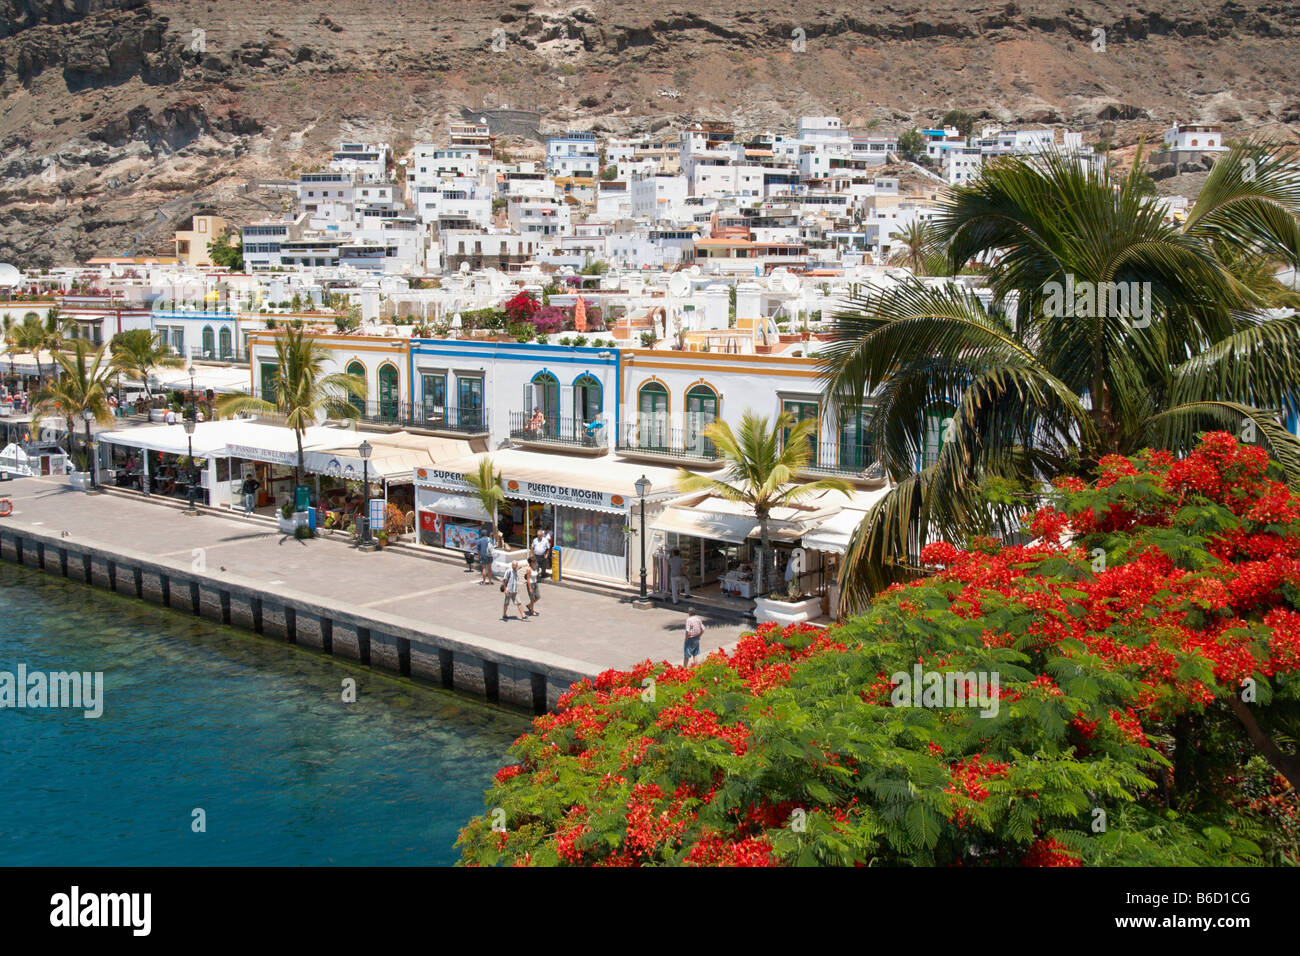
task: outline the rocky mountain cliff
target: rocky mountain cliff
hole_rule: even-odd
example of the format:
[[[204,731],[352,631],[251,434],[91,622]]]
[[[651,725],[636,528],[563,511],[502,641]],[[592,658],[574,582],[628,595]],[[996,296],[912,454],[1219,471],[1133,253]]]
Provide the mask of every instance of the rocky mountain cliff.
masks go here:
[[[571,128],[624,132],[662,129],[687,119],[729,118],[745,131],[791,127],[800,114],[836,113],[856,125],[893,133],[956,108],[1002,123],[1062,123],[1120,147],[1154,137],[1174,119],[1217,121],[1238,132],[1261,130],[1292,141],[1300,137],[1300,83],[1293,65],[1300,39],[1300,0],[1169,0],[1151,5],[1123,0],[1049,0],[1026,4],[981,0],[822,0],[808,7],[762,0],[528,2],[523,0],[0,0],[0,260],[35,266],[73,263],[93,255],[165,250],[173,229],[200,208],[242,221],[280,211],[277,199],[246,185],[253,179],[289,176],[320,164],[339,139],[387,140],[400,150],[419,140],[445,141],[445,122],[465,107],[515,106],[543,112],[542,133]]]

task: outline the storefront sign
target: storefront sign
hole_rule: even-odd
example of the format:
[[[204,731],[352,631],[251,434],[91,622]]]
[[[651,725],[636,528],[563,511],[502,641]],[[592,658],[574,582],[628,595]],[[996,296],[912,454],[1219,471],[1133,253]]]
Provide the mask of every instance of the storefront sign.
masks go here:
[[[462,491],[472,491],[471,485],[467,482],[463,473],[442,470],[434,468],[416,468],[415,473],[415,482],[418,486],[431,487],[447,490]]]
[[[541,503],[590,509],[621,512],[627,508],[625,496],[566,486],[526,481],[506,480],[505,485],[507,496]]]
[[[295,463],[297,457],[296,452],[288,452],[234,444],[228,444],[226,450],[226,457],[273,463],[291,465]]]

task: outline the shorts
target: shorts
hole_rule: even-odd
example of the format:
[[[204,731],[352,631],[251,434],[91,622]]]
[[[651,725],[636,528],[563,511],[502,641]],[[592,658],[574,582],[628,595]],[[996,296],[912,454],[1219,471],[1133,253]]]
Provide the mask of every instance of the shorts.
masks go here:
[[[684,657],[689,658],[694,657],[698,657],[700,652],[700,639],[697,635],[696,637],[686,637],[684,645]]]

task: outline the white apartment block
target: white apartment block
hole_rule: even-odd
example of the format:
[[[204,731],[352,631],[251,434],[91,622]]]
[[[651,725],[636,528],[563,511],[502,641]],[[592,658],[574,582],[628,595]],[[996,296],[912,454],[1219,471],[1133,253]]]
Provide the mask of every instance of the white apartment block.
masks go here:
[[[329,167],[333,171],[352,174],[358,181],[365,182],[381,181],[388,178],[388,168],[391,157],[391,149],[388,143],[371,144],[350,142],[344,142],[333,154]]]
[[[595,133],[579,132],[569,132],[565,136],[548,139],[546,150],[546,159],[547,171],[554,177],[576,177],[595,178],[599,173],[600,166],[599,149]]]

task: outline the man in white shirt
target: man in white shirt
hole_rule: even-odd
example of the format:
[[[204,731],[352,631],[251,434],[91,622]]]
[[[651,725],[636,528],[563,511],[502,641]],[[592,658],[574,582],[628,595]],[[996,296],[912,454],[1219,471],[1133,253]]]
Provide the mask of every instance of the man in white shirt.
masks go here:
[[[674,549],[669,559],[669,575],[672,604],[679,604],[679,592],[683,593],[689,599],[690,595],[690,584],[689,579],[684,572],[684,563],[679,549]]]
[[[537,561],[539,572],[543,572],[548,565],[546,559],[550,549],[550,542],[544,530],[540,526],[537,530],[536,535],[531,545],[532,552]]]

